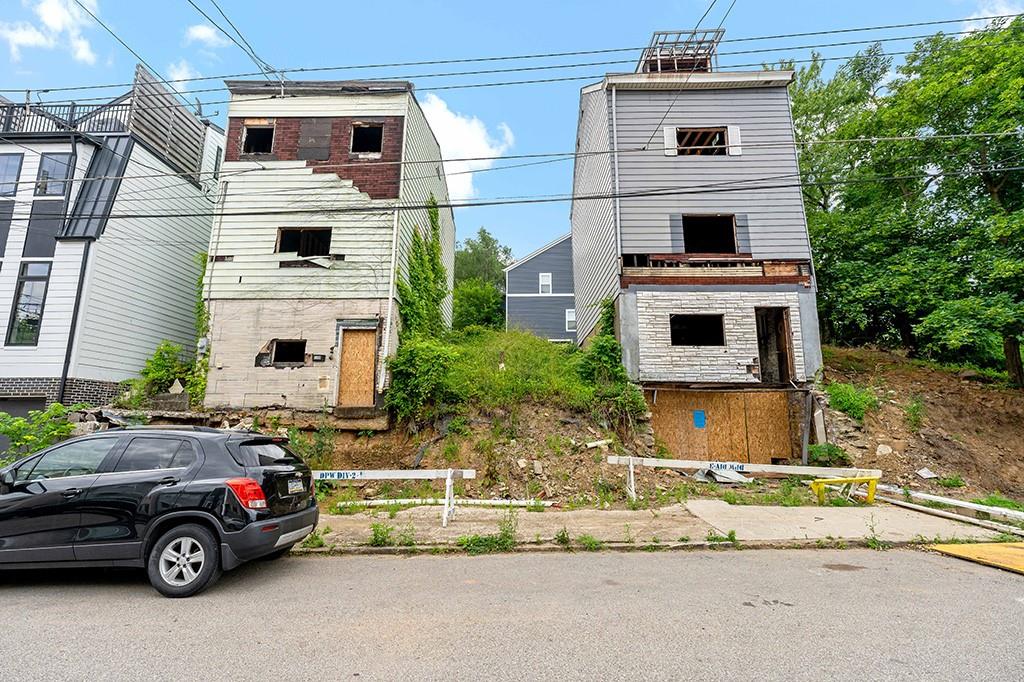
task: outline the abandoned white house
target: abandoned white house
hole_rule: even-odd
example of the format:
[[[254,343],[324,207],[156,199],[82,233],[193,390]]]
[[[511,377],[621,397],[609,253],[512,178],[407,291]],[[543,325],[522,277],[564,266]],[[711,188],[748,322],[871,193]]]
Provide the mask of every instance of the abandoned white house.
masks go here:
[[[284,406],[303,409],[333,408],[336,416],[354,419],[380,419],[382,392],[387,383],[386,359],[396,349],[398,330],[396,277],[403,276],[414,229],[428,231],[427,203],[432,195],[441,206],[442,256],[451,287],[455,233],[439,146],[407,81],[325,81],[273,83],[254,81],[227,81],[231,97],[218,219],[212,234],[204,293],[209,302],[211,355],[206,398],[207,406],[254,407]],[[444,304],[444,315],[450,323],[451,297]]]
[[[223,143],[222,131],[181,105],[151,74],[139,65],[131,91],[103,105],[0,103],[0,317],[5,325],[0,352],[0,411],[19,415],[52,402],[106,404],[119,392],[119,382],[136,376],[160,341],[166,339],[192,350],[195,346],[195,307],[201,262],[197,259],[207,248],[212,220],[214,175]]]
[[[576,342],[576,316],[574,296],[571,234],[566,234],[522,258],[505,268],[506,289],[506,330],[517,329],[530,331],[542,338],[558,342]]]
[[[579,342],[594,334],[601,299],[615,300],[616,330],[629,376],[644,386],[658,432],[672,450],[699,458],[765,462],[790,457],[800,440],[802,389],[821,365],[811,253],[799,183],[799,169],[787,87],[793,76],[791,70],[724,72],[715,70],[715,53],[722,31],[656,33],[633,73],[613,74],[581,90],[571,223]]]

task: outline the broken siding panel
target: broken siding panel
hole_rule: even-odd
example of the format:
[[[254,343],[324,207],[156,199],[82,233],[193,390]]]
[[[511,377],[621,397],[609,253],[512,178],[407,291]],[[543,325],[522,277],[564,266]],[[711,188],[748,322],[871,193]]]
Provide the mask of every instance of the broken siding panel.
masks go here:
[[[671,251],[674,245],[670,216],[685,213],[730,213],[747,215],[750,248],[755,258],[810,258],[810,253],[803,208],[787,91],[784,87],[715,90],[665,91],[617,91],[617,129],[619,150],[644,148],[654,131],[656,140],[648,151],[620,153],[619,165],[620,191],[626,193],[662,188],[695,188],[693,193],[621,199],[622,253],[655,253]],[[742,156],[665,156],[663,149],[661,125],[684,127],[737,126],[744,140]],[[712,192],[698,190],[719,183],[765,185],[771,188]]]
[[[443,167],[440,163],[406,163],[403,167],[399,198],[402,204],[424,205],[432,194],[439,204],[449,203],[449,195]],[[441,158],[441,150],[417,101],[409,93],[403,161],[408,162],[437,160]],[[404,274],[407,270],[407,257],[411,246],[412,232],[417,226],[425,231],[429,227],[428,212],[423,209],[399,211],[399,241],[397,259],[398,272]],[[455,226],[452,208],[440,208],[442,261],[447,271],[449,292],[454,285]],[[442,304],[445,321],[450,324],[452,312],[452,298],[450,293]]]
[[[614,201],[610,199],[574,200],[571,215],[575,296],[577,307],[578,339],[586,339],[596,325],[599,313],[597,305],[603,298],[614,295],[618,290],[618,257],[614,209]],[[577,156],[575,161],[573,191],[575,195],[608,193],[612,191],[612,155],[607,153],[610,148],[609,95],[604,89],[581,93],[581,111],[577,136],[577,153],[600,152],[589,156]]]
[[[103,234],[93,245],[86,282],[71,375],[80,378],[118,381],[135,376],[161,340],[167,339],[190,350],[194,347],[196,283],[200,271],[195,257],[207,249],[210,232],[211,217],[188,217],[188,214],[209,214],[214,207],[200,189],[179,177],[132,177],[155,175],[151,167],[171,169],[141,145],[136,145],[132,151],[126,174],[114,203],[113,215],[137,213],[141,204],[148,212],[178,216],[155,219],[133,218],[111,218]],[[141,196],[147,199],[143,204],[137,201]]]
[[[225,215],[214,223],[210,256],[232,256],[232,261],[208,263],[204,292],[213,299],[279,298],[323,299],[387,297],[389,283],[393,221],[392,200],[371,200],[348,180],[341,180],[335,174],[315,173],[301,161],[284,162],[228,162],[224,166],[220,212],[246,215]],[[281,268],[278,263],[297,259],[295,254],[276,253],[279,228],[332,227],[330,253],[345,258],[333,262],[331,269],[315,267]],[[238,171],[262,167],[268,169],[234,175]],[[341,212],[337,209],[361,209],[357,212]]]

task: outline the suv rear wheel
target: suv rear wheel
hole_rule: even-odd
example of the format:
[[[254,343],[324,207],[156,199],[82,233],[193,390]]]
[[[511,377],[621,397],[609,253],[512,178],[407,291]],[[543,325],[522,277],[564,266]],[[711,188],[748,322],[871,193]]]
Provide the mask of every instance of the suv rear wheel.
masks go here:
[[[221,573],[219,546],[212,534],[205,527],[195,524],[187,524],[172,528],[158,539],[150,553],[147,565],[147,572],[152,586],[166,597],[189,597],[212,585],[219,577]]]

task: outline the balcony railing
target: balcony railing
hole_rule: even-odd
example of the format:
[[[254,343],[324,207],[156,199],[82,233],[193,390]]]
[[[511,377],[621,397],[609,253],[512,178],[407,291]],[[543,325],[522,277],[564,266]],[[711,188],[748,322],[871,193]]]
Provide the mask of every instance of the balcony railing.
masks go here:
[[[131,103],[119,103],[102,105],[78,105],[74,104],[48,105],[0,104],[0,134],[25,133],[56,133],[72,131],[90,133],[115,133],[128,131],[131,111]]]

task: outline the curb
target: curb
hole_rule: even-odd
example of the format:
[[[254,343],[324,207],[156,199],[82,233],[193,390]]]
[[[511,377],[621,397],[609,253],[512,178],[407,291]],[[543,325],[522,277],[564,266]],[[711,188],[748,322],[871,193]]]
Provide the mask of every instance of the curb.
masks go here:
[[[556,553],[583,554],[606,552],[643,552],[652,553],[671,552],[776,549],[835,549],[868,548],[872,545],[866,537],[823,541],[807,539],[740,541],[734,545],[728,542],[711,543],[704,541],[651,544],[629,543],[618,541],[605,542],[599,550],[585,550],[577,546],[567,548],[550,542],[538,543],[522,543],[510,552],[496,552],[491,554]],[[402,547],[374,547],[367,545],[338,545],[320,548],[307,548],[295,547],[290,553],[294,556],[380,556],[451,555],[482,556],[470,554],[453,543],[436,543]],[[885,549],[928,546],[932,541],[901,540],[897,541],[885,541]]]

